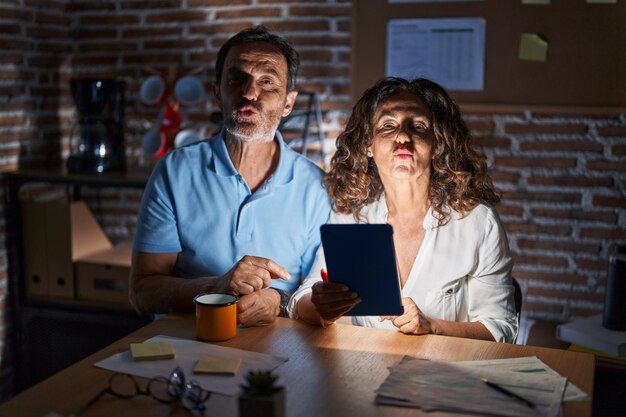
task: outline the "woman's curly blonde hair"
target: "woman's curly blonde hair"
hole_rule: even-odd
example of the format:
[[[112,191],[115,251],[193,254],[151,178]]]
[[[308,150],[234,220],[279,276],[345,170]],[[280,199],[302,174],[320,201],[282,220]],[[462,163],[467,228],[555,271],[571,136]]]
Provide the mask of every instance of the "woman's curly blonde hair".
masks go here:
[[[450,209],[465,215],[480,203],[495,204],[500,200],[500,193],[496,191],[487,170],[485,157],[473,148],[470,134],[458,107],[441,86],[429,80],[421,78],[410,81],[401,78],[391,77],[382,80],[367,90],[355,105],[346,127],[337,140],[337,150],[332,159],[330,171],[325,175],[324,180],[335,211],[345,214],[352,214],[358,222],[360,209],[379,199],[383,191],[383,185],[372,157],[368,159],[367,152],[373,141],[373,119],[378,106],[393,95],[405,91],[414,93],[423,99],[431,111],[434,137],[429,196],[430,204],[440,225],[446,224],[450,218]]]

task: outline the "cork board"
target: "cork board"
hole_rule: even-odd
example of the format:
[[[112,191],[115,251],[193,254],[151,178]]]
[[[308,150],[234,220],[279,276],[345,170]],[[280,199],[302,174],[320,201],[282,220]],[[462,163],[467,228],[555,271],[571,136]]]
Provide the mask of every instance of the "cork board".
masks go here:
[[[534,5],[522,4],[522,0],[496,0],[432,3],[389,3],[385,0],[353,1],[352,40],[352,99],[358,99],[363,91],[385,75],[387,24],[390,19],[477,17],[486,19],[484,90],[480,91],[449,91],[458,102],[469,104],[609,107],[626,107],[626,1],[620,0],[615,4],[589,4],[584,0],[551,0],[550,5]],[[536,33],[548,41],[548,56],[545,62],[522,60],[518,57],[520,38],[523,33]]]

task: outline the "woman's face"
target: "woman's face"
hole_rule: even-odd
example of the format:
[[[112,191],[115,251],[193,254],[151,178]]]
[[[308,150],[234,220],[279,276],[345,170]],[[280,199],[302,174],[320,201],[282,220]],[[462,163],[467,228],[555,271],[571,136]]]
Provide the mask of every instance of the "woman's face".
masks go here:
[[[434,135],[432,123],[432,115],[426,103],[416,94],[409,92],[398,92],[379,104],[373,119],[373,126],[374,138],[370,148],[381,179],[384,183],[389,180],[421,179],[428,181],[430,177],[430,167],[432,156],[434,140]]]

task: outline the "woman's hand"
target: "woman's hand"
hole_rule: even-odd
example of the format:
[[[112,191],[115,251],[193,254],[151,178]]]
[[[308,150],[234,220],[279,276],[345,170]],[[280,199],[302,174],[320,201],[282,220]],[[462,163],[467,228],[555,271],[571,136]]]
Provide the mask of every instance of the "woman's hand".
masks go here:
[[[348,287],[342,284],[334,283],[317,282],[312,287],[311,301],[320,317],[326,321],[333,322],[352,309],[357,304],[362,301],[355,292],[351,292]]]
[[[417,306],[411,298],[407,297],[403,297],[402,302],[404,309],[404,314],[400,316],[384,316],[380,317],[380,321],[389,320],[404,334],[414,334],[419,335],[432,333],[431,321]]]

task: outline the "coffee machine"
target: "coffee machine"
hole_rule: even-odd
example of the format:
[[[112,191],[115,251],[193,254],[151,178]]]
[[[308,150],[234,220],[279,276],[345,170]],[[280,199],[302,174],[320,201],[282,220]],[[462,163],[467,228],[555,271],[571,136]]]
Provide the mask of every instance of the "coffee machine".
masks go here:
[[[124,101],[125,83],[114,79],[102,78],[83,78],[70,80],[71,93],[78,112],[78,124],[72,131],[70,155],[67,161],[67,169],[71,172],[91,172],[100,173],[108,171],[119,171],[125,169],[124,132]]]

